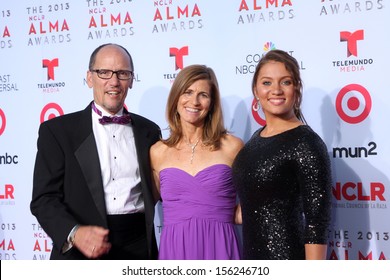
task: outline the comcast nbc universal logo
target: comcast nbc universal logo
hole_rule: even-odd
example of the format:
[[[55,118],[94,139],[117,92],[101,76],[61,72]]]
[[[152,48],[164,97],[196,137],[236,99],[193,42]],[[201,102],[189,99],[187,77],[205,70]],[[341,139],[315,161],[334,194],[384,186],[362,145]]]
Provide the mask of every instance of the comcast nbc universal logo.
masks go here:
[[[265,52],[269,52],[268,51],[276,49],[276,47],[274,43],[272,42],[266,42],[263,47],[263,49]]]

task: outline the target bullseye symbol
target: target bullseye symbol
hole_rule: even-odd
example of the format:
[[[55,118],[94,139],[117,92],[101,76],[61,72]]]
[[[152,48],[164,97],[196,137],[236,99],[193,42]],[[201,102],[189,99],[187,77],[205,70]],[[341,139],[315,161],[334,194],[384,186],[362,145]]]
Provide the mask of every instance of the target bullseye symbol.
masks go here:
[[[336,99],[336,108],[337,112],[341,118],[346,122],[353,124],[359,123],[367,118],[371,110],[372,105],[372,101],[369,92],[363,86],[356,84],[350,84],[341,89]],[[355,92],[360,93],[364,100],[364,105],[358,97],[354,96],[347,96],[347,94],[352,94]],[[346,108],[343,107],[343,102],[345,102],[344,98],[350,98],[346,102]],[[356,115],[352,114],[360,110],[361,112]],[[346,111],[347,108],[350,112]],[[364,106],[364,108],[361,107]]]
[[[49,103],[42,109],[40,117],[40,121],[41,123],[47,120],[49,120],[58,116],[59,115],[63,115],[64,113],[62,109],[58,104],[54,103]],[[55,110],[56,113],[55,113],[50,110]],[[49,114],[46,116],[47,112]]]
[[[4,113],[0,108],[0,136],[2,135],[5,129],[6,125],[6,118]]]

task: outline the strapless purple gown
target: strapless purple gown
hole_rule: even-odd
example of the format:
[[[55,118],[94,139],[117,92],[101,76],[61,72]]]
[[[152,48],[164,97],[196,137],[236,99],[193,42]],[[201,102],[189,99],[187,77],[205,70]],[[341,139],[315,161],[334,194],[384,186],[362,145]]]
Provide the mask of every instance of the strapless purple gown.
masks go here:
[[[240,253],[234,225],[234,209],[236,201],[236,195],[232,180],[231,168],[223,164],[216,164],[202,170],[193,176],[178,168],[165,168],[160,173],[160,184],[163,212],[163,226],[160,240],[159,259],[170,260],[217,260],[240,259]]]

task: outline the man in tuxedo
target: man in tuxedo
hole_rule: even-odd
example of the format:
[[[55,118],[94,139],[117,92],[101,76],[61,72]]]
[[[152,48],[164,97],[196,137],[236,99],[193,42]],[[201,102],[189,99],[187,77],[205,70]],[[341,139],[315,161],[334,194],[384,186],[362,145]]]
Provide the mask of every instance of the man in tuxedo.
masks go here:
[[[87,79],[88,86],[93,89],[93,100],[84,110],[55,118],[42,123],[39,129],[38,148],[34,171],[31,211],[47,234],[51,237],[53,244],[51,259],[157,259],[157,248],[154,231],[154,209],[157,196],[152,186],[149,156],[149,148],[161,137],[161,131],[155,123],[141,116],[128,112],[124,106],[126,96],[133,83],[133,63],[131,55],[124,47],[114,44],[106,44],[100,46],[91,54]]]

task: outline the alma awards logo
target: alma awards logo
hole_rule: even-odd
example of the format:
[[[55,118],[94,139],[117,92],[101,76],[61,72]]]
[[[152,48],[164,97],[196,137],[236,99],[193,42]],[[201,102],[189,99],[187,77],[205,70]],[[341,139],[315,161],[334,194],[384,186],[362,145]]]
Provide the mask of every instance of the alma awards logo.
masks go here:
[[[105,8],[103,1],[86,1],[88,6],[88,12],[90,16],[89,21],[88,28],[89,30],[87,38],[88,40],[105,39],[110,39],[114,38],[131,36],[135,34],[133,20],[131,14],[127,9],[129,4],[124,1],[118,1],[110,1],[110,5],[111,9]],[[127,7],[123,7],[124,4]]]
[[[242,0],[238,8],[239,16],[237,20],[237,24],[252,24],[270,22],[278,21],[282,21],[288,19],[292,20],[295,16],[294,14],[293,3],[289,0],[277,1],[265,0],[267,1],[247,0]]]
[[[198,3],[183,5],[185,4],[176,5],[172,4],[172,1],[154,1],[154,5],[155,9],[153,20],[154,24],[153,26],[152,33],[167,32],[179,32],[177,31],[187,32],[190,30],[203,28],[203,23],[201,11],[199,7]]]

